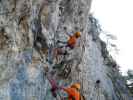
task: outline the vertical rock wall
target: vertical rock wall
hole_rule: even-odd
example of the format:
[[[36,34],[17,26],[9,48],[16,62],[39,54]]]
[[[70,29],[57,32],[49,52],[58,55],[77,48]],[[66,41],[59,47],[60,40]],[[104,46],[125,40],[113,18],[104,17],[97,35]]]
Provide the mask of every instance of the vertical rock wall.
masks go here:
[[[45,74],[47,68],[52,74],[54,79],[55,78],[60,85],[69,85],[75,82],[81,82],[81,93],[85,96],[86,100],[131,100],[128,97],[128,92],[126,95],[123,91],[123,94],[118,96],[113,83],[111,79],[107,74],[110,70],[104,62],[104,58],[101,52],[103,47],[100,45],[101,41],[96,34],[97,38],[93,42],[94,35],[88,34],[91,26],[91,22],[89,22],[89,12],[91,4],[91,0],[0,0],[0,100],[53,100],[57,98],[52,97],[50,90],[50,85]],[[53,48],[58,47],[57,42],[59,40],[63,41],[67,41],[68,35],[67,37],[66,33],[73,33],[77,31],[79,31],[82,33],[78,43],[76,47],[72,50],[68,50],[69,55],[65,56],[57,56],[57,58],[53,58],[52,52]],[[64,66],[66,68],[71,69],[69,74],[66,77],[63,70],[54,70],[52,66],[64,60],[67,61]],[[56,97],[60,100],[59,96]],[[63,96],[63,93],[60,94]]]

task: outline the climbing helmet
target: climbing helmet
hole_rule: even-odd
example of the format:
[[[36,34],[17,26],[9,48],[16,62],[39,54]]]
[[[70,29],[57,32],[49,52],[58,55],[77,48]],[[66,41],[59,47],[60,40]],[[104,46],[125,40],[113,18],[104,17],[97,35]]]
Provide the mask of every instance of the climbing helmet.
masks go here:
[[[74,88],[79,90],[80,88],[80,84],[78,83],[76,83],[72,85],[71,88]]]
[[[74,35],[78,38],[82,35],[81,34],[80,32],[76,32]]]

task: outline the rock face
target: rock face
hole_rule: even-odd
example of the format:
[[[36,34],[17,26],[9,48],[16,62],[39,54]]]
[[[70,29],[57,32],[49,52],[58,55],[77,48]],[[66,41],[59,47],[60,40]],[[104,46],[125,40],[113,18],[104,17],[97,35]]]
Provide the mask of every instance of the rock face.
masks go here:
[[[56,80],[59,85],[68,86],[75,82],[79,82],[81,85],[81,93],[85,96],[86,100],[133,100],[129,95],[129,93],[125,85],[125,83],[121,77],[116,66],[117,66],[111,58],[108,53],[106,49],[106,44],[100,40],[98,31],[96,31],[97,27],[93,23],[93,21],[89,20],[89,12],[91,4],[91,0],[0,0],[0,100],[56,100],[54,99],[61,100],[62,96],[66,96],[66,94],[60,91],[57,93],[61,95],[61,97],[58,95],[55,99],[52,95],[50,90],[51,86],[48,80],[48,74],[50,74],[52,78]],[[78,43],[76,47],[72,50],[66,49],[70,55],[58,55],[54,56],[54,49],[60,46],[57,41],[67,41],[68,35],[67,37],[66,33],[73,33],[77,31],[79,31],[82,33]],[[58,65],[61,65],[61,68],[54,68]],[[63,63],[59,63],[63,61]]]

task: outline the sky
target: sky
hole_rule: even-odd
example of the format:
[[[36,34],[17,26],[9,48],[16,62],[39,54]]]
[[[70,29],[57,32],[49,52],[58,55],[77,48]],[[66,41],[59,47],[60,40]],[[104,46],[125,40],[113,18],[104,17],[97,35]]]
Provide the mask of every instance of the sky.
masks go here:
[[[128,69],[133,69],[133,0],[91,0],[93,1],[92,4],[91,11],[94,15],[99,21],[103,28],[103,30],[109,32],[111,34],[115,35],[117,38],[116,43],[118,50],[119,48],[119,53],[117,54],[113,53],[114,58],[121,67],[120,70],[125,74]]]

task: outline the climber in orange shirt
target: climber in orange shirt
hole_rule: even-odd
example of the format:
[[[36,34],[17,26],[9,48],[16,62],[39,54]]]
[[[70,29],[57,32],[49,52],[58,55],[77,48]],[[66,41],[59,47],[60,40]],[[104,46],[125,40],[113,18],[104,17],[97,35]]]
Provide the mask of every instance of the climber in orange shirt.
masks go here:
[[[68,47],[72,49],[74,48],[77,42],[77,40],[80,36],[81,38],[81,33],[79,32],[77,32],[72,35],[68,34],[69,36],[69,38],[67,42],[59,41],[57,42],[62,43],[67,45],[64,47]]]
[[[72,86],[67,88],[61,87],[61,89],[63,89],[66,93],[67,91],[68,96],[68,100],[82,100],[79,98],[81,98],[79,90],[80,90],[80,84],[78,83],[74,83],[76,84],[70,85]]]
[[[77,39],[81,36],[80,32],[76,32],[73,36],[69,36],[69,40],[67,42],[67,47],[70,47],[72,50],[74,48],[77,42]]]

